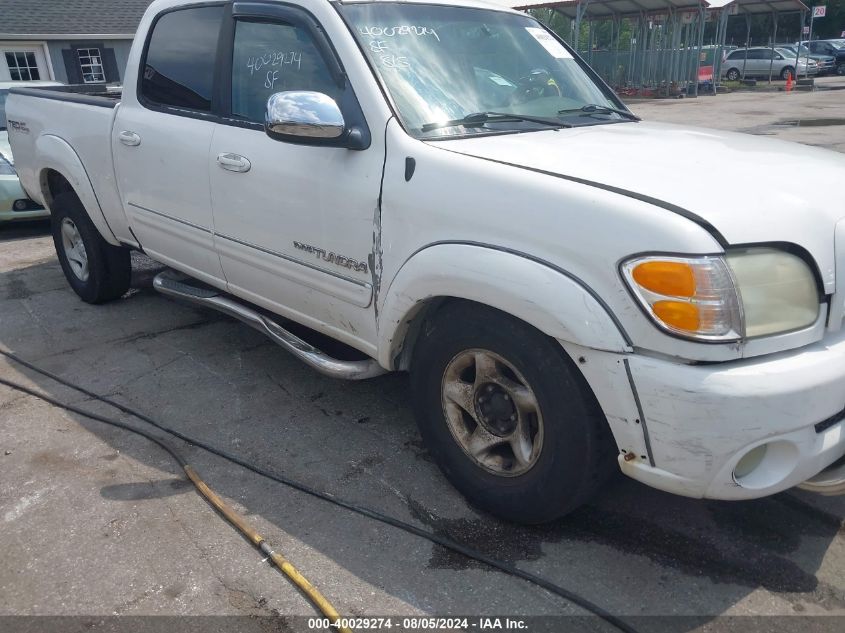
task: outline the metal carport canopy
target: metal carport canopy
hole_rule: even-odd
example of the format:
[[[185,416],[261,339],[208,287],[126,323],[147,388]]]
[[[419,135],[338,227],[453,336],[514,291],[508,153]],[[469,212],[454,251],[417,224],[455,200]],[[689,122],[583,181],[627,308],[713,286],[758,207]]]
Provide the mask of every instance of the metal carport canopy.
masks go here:
[[[657,14],[671,10],[676,11],[693,11],[701,8],[718,10],[734,5],[738,13],[760,14],[765,13],[781,13],[810,10],[801,0],[566,0],[560,1],[538,0],[488,0],[493,3],[519,10],[535,8],[553,8],[568,17],[575,19],[579,6],[583,6],[582,17],[593,18],[610,18],[614,16],[636,16],[642,14]]]
[[[759,14],[768,13],[777,13],[798,12],[810,10],[808,6],[798,0],[706,0],[707,9],[719,9],[732,6],[736,6],[739,13]]]
[[[709,5],[705,0],[567,0],[559,1],[539,0],[535,1],[517,0],[494,0],[495,3],[519,10],[524,10],[534,8],[552,8],[566,16],[575,19],[579,6],[582,6],[582,18],[605,18],[633,16],[638,16],[644,13],[651,14],[666,13],[670,11],[694,11]],[[781,0],[788,2],[793,0]]]

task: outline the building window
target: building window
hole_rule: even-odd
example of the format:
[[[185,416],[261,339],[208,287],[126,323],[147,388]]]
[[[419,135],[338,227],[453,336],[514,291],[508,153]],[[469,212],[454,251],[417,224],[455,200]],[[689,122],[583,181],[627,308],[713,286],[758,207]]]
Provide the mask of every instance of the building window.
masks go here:
[[[101,54],[99,48],[82,48],[77,50],[84,83],[103,83],[106,81]]]
[[[36,57],[34,52],[5,52],[5,57],[9,70],[12,81],[23,81],[40,80],[40,75],[37,64]]]

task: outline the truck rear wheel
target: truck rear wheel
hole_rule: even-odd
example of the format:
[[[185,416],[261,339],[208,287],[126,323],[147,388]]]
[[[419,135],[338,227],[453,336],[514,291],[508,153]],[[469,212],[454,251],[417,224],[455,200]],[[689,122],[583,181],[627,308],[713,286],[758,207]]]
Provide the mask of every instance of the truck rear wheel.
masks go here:
[[[83,301],[94,304],[102,303],[121,297],[129,289],[131,280],[131,267],[130,252],[128,248],[112,246],[103,239],[88,216],[81,202],[73,192],[67,192],[56,196],[51,207],[51,224],[54,243],[60,264],[71,287]]]
[[[504,313],[473,304],[458,302],[444,306],[424,327],[415,347],[411,376],[418,426],[426,445],[451,483],[471,502],[493,514],[510,521],[532,524],[554,520],[584,503],[615,470],[616,449],[600,407],[579,371],[555,342],[537,330]]]

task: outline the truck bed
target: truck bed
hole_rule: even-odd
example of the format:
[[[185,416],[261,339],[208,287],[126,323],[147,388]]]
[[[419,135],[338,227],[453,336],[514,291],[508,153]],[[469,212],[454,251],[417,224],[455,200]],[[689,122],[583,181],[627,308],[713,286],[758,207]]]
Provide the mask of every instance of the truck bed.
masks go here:
[[[120,87],[110,88],[103,85],[73,85],[39,88],[14,87],[10,92],[6,107],[9,124],[9,137],[21,185],[31,198],[49,208],[45,193],[46,171],[60,171],[72,183],[101,233],[115,243],[119,240],[131,240],[115,181],[111,144],[113,123],[121,101]]]
[[[10,90],[10,94],[16,94],[39,98],[80,103],[102,107],[114,108],[121,100],[121,86],[107,86],[100,84],[76,84],[78,85],[52,86],[40,88],[14,87]]]

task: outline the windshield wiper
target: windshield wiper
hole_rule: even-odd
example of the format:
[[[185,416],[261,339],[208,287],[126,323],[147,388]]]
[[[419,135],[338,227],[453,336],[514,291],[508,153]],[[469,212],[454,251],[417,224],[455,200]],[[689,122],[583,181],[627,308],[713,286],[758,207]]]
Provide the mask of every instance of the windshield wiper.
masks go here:
[[[510,121],[518,122],[523,121],[538,123],[559,128],[568,128],[573,126],[556,119],[537,117],[512,113],[486,112],[476,112],[468,115],[462,118],[444,121],[427,123],[421,126],[421,131],[426,132],[440,128],[457,126],[470,127],[483,126],[486,122],[497,121],[505,122]]]
[[[642,119],[629,111],[610,107],[596,104],[587,104],[578,108],[558,110],[558,114],[567,114],[575,112],[596,113],[615,113],[628,119],[638,121]]]

